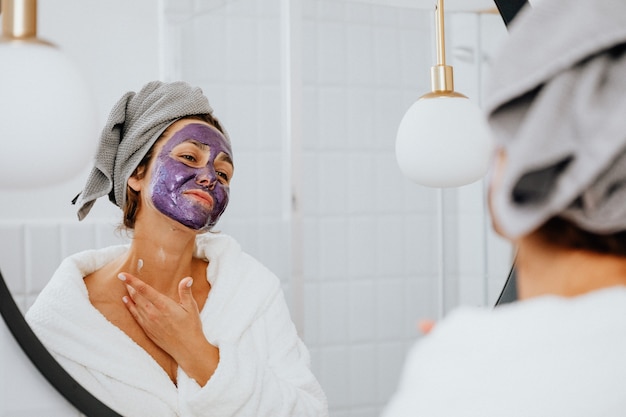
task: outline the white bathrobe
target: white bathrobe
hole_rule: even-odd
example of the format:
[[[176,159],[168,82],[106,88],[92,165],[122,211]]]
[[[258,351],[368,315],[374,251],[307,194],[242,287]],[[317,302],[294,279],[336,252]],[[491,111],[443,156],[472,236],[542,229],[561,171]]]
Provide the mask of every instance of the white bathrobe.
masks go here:
[[[626,415],[626,287],[615,287],[572,298],[546,296],[502,306],[495,309],[461,308],[436,325],[432,332],[416,344],[409,354],[399,388],[384,412],[383,417],[556,417],[622,417]]]
[[[201,315],[204,331],[208,341],[220,349],[220,361],[214,374],[205,386],[201,387],[179,368],[176,387],[156,361],[122,331],[106,319],[90,302],[83,278],[126,251],[128,246],[116,246],[78,253],[64,260],[25,317],[36,334],[64,368],[88,390],[110,407],[126,417],[155,417],[246,416],[253,417],[328,416],[325,394],[309,369],[310,356],[292,323],[278,278],[255,259],[243,252],[234,239],[225,235],[208,233],[197,237],[195,256],[209,261],[207,277],[212,287]]]

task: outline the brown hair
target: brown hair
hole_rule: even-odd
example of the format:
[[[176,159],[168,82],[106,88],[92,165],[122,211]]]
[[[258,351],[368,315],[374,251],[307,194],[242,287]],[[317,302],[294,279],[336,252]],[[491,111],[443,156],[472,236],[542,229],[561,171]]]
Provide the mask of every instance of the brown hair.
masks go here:
[[[626,231],[603,235],[589,232],[581,229],[568,220],[558,216],[552,218],[542,225],[537,231],[538,236],[547,242],[564,248],[584,250],[603,254],[621,256],[626,257]]]
[[[137,214],[140,208],[140,193],[134,190],[127,184],[126,189],[126,202],[123,209],[123,225],[119,225],[123,229],[130,230],[134,229]],[[153,152],[156,145],[163,137],[169,129],[169,126],[160,136],[140,162],[133,172],[131,176],[141,180],[146,176],[147,167],[153,155]],[[192,115],[186,116],[180,119],[194,119],[206,122],[218,129],[221,133],[225,134],[224,130],[217,119],[213,118],[211,114],[201,114],[199,115]]]

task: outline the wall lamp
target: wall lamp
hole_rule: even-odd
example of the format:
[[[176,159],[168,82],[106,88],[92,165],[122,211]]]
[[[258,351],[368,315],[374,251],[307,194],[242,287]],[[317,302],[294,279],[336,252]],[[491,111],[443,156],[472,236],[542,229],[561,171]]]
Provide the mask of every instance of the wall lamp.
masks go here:
[[[431,69],[431,91],[423,95],[408,109],[401,121],[396,135],[396,159],[403,174],[415,183],[430,187],[457,187],[472,183],[482,178],[488,170],[493,146],[493,142],[482,111],[464,95],[454,90],[453,67],[446,65],[444,19],[444,0],[437,0],[435,15],[437,62]],[[495,1],[496,5],[507,26],[527,0],[523,0]]]
[[[54,45],[37,37],[37,0],[2,0],[0,12],[2,16],[2,35],[0,39],[0,146],[0,188],[14,188],[39,187],[68,180],[90,162],[95,150],[97,134],[95,106],[89,89],[75,65]]]

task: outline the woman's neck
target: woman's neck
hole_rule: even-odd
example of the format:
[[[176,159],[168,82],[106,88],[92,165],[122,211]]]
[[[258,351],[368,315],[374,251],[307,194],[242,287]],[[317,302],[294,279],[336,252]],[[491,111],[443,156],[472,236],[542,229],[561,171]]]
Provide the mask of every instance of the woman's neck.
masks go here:
[[[177,287],[180,280],[185,277],[195,275],[198,271],[198,260],[194,260],[195,237],[196,233],[181,226],[173,227],[168,226],[160,227],[154,224],[144,227],[145,223],[138,223],[135,228],[130,248],[124,261],[123,267],[128,268],[127,272],[137,276],[145,282],[164,294],[177,294]]]
[[[589,251],[564,248],[548,244],[532,234],[517,240],[518,250],[516,262],[518,295],[520,299],[525,299],[548,294],[572,297],[584,294],[593,291],[618,285],[626,285],[626,258],[613,255],[602,254]]]

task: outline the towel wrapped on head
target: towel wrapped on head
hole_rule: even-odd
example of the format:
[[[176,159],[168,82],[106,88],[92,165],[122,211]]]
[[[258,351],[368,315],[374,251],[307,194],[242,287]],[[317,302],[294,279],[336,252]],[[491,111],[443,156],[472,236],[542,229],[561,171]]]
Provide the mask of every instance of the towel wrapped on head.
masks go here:
[[[121,208],[125,206],[127,181],[141,161],[164,131],[174,122],[185,116],[207,114],[212,115],[213,111],[201,89],[180,81],[167,83],[159,81],[151,81],[138,92],[126,92],[114,106],[102,131],[94,165],[82,192],[74,201],[78,206],[78,219],[83,220],[97,199],[108,194],[109,200]],[[225,139],[230,142],[228,134],[224,132]]]
[[[510,28],[510,38],[495,60],[486,94],[485,109],[497,143],[506,153],[506,162],[491,200],[493,215],[501,231],[511,239],[530,233],[554,216],[560,216],[572,222],[582,229],[596,234],[608,234],[626,230],[626,2],[622,0],[580,0],[575,7],[570,7],[570,0],[543,0],[534,7],[522,10]]]

